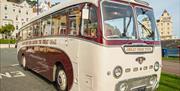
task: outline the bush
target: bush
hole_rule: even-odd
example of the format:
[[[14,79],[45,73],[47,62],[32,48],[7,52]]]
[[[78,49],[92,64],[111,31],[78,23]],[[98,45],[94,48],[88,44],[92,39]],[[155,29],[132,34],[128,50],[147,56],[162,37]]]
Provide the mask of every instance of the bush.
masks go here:
[[[0,39],[0,44],[10,44],[8,43],[12,44],[15,44],[16,42],[16,40],[14,39]]]

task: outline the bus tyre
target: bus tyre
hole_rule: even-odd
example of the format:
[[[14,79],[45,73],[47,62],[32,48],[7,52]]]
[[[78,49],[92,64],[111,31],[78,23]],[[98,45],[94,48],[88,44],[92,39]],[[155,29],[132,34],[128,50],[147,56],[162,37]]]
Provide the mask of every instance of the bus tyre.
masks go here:
[[[21,65],[25,71],[26,70],[27,70],[26,62],[26,58],[24,56],[22,58]]]
[[[67,91],[67,77],[65,72],[64,69],[59,66],[58,65],[56,72],[56,86],[58,91]]]

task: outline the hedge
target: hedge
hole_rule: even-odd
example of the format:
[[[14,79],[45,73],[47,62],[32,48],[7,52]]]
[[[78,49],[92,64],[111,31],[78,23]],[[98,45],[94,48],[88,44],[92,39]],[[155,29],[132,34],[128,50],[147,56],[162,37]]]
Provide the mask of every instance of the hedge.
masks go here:
[[[16,42],[16,40],[14,39],[0,39],[0,44],[10,44],[8,43],[12,44],[15,44]]]

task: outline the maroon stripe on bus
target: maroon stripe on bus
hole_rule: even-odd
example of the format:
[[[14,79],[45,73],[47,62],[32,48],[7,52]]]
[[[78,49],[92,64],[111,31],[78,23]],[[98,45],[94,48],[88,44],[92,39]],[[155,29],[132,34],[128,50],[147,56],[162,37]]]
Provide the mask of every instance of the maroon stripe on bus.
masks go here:
[[[104,44],[107,45],[120,45],[127,44],[140,43],[144,43],[150,45],[160,45],[160,41],[149,41],[135,40],[104,40]]]

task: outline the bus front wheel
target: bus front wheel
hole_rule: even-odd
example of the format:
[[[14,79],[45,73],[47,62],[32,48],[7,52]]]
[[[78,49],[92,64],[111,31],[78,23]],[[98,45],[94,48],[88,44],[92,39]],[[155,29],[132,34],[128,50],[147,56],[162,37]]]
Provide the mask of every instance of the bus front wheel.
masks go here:
[[[56,86],[58,91],[67,91],[67,77],[65,72],[64,69],[59,66],[58,65],[56,72]]]

